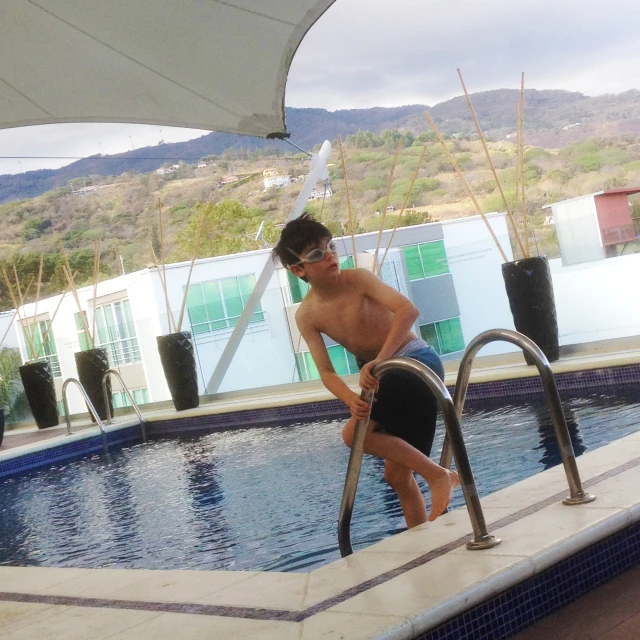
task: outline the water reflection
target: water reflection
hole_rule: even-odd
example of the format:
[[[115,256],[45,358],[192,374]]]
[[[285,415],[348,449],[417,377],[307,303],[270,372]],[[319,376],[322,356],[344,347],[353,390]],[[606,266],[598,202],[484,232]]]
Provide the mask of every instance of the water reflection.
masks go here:
[[[109,541],[113,564],[123,564],[130,567],[132,562],[141,556],[142,540],[140,534],[140,516],[136,493],[134,489],[130,475],[131,468],[124,464],[112,461],[111,464],[117,466],[117,473],[112,469],[108,470],[102,477],[102,488],[105,502],[110,513],[108,521]]]
[[[194,532],[194,541],[198,546],[211,548],[226,549],[229,559],[234,543],[227,524],[224,506],[224,493],[221,486],[214,452],[211,447],[205,446],[202,440],[180,440],[177,445],[177,452],[180,458],[186,482],[186,497],[191,503]]]
[[[545,470],[562,463],[561,455],[552,419],[549,411],[545,405],[537,413],[538,428],[540,439],[540,445],[535,449],[542,450],[542,456],[540,462]],[[563,403],[563,412],[574,451],[576,457],[582,455],[587,449],[583,442],[582,434],[580,433],[579,422],[575,412],[568,403]]]
[[[6,482],[5,489],[2,494],[2,501],[0,505],[0,564],[25,565],[30,564],[27,541],[30,536],[30,528],[22,510],[20,501],[21,483],[19,479],[11,479]]]

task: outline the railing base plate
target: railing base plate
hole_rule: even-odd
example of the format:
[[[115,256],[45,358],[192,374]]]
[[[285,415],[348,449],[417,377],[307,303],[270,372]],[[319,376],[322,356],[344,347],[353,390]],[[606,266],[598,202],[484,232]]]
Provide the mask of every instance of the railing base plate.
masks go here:
[[[479,540],[473,540],[467,543],[466,547],[470,550],[479,550],[488,549],[496,546],[503,541],[499,538],[492,535],[482,536]]]
[[[585,493],[580,496],[574,497],[569,496],[562,501],[564,505],[570,506],[589,503],[594,501],[597,498],[594,494]]]

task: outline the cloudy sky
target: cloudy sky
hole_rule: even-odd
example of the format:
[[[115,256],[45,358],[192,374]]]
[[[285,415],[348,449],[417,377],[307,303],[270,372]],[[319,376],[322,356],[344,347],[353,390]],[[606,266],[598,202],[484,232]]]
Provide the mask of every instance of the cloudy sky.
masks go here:
[[[496,0],[338,0],[308,33],[294,59],[287,86],[286,105],[296,107],[319,107],[331,110],[421,103],[432,105],[462,93],[455,68],[461,67],[469,92],[508,87],[519,88],[520,73],[524,70],[527,88],[573,90],[593,96],[639,88],[640,51],[635,34],[640,31],[640,14],[635,0],[540,0],[525,2]],[[110,154],[157,143],[162,138],[167,142],[202,136],[202,131],[138,125],[68,124],[29,127],[0,131],[0,156],[85,156],[99,153]],[[11,159],[0,159],[0,173],[15,173],[41,168],[53,168],[67,164],[70,160]]]

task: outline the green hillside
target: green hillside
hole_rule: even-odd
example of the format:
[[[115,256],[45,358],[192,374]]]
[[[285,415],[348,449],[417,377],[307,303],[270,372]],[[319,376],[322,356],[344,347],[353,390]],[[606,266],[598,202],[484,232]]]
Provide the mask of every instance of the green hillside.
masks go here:
[[[121,255],[127,272],[152,264],[149,243],[159,246],[158,200],[164,213],[165,252],[169,261],[189,259],[201,215],[205,221],[200,257],[257,249],[260,245],[252,237],[263,219],[266,239],[277,239],[277,225],[285,220],[302,185],[301,177],[309,171],[306,155],[259,150],[227,150],[204,167],[182,162],[169,174],[127,172],[117,176],[88,176],[37,197],[0,204],[0,258],[7,267],[15,263],[23,286],[37,273],[40,252],[45,253],[43,295],[60,291],[64,285],[57,241],[62,240],[80,284],[91,281],[94,240],[102,239],[102,278],[118,275],[116,255]],[[526,146],[525,169],[528,222],[532,249],[553,258],[559,254],[553,226],[543,226],[543,204],[604,189],[640,186],[640,138],[627,134],[608,138],[595,137],[557,149]],[[401,223],[410,224],[475,215],[475,210],[434,135],[417,129],[404,132],[404,145],[399,154],[389,202],[396,209],[388,213],[385,226],[393,225],[405,199],[424,144],[427,149]],[[375,213],[383,208],[393,155],[400,132],[386,129],[379,134],[363,131],[347,137],[344,142],[351,207],[358,230],[375,230],[382,219]],[[448,145],[485,211],[505,210],[479,141],[465,134],[448,138]],[[308,209],[314,212],[336,233],[347,232],[347,205],[340,159],[335,142],[329,164],[333,197],[309,202]],[[511,139],[488,142],[503,187],[513,205],[515,198],[515,144]],[[286,187],[264,190],[262,170],[272,167],[299,180]],[[4,282],[0,287],[1,308],[11,307]],[[222,179],[233,174],[238,180],[220,187]],[[634,209],[640,217],[640,200]]]

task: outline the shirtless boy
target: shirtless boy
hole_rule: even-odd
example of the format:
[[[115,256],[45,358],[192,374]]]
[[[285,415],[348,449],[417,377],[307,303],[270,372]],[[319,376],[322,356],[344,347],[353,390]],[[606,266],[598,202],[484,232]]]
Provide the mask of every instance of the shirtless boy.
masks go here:
[[[369,406],[335,373],[321,334],[327,335],[353,354],[361,367],[360,384],[363,391],[378,387],[364,444],[364,452],[385,459],[385,479],[398,495],[408,528],[434,520],[446,510],[454,489],[459,483],[457,473],[441,467],[429,458],[436,422],[437,400],[425,384],[414,375],[404,372],[388,372],[379,385],[371,371],[380,361],[396,356],[412,357],[427,365],[443,379],[444,371],[436,352],[411,331],[419,312],[412,302],[364,268],[341,271],[336,246],[328,229],[308,215],[304,214],[285,226],[273,253],[292,273],[309,283],[311,287],[296,314],[297,325],[309,348],[326,388],[349,406],[351,416],[342,433],[346,445],[351,447],[356,422],[369,416]],[[424,500],[414,476],[414,471],[422,476],[430,487],[432,506],[428,519]]]

